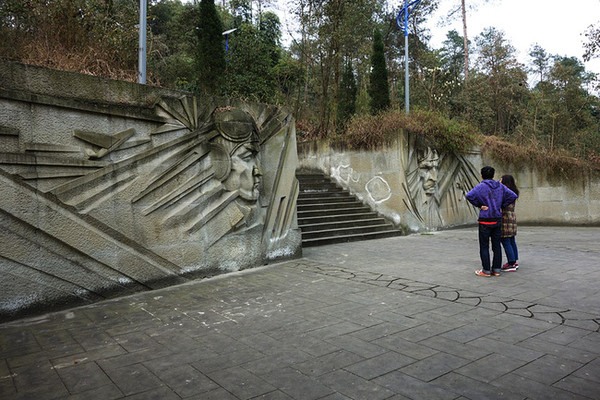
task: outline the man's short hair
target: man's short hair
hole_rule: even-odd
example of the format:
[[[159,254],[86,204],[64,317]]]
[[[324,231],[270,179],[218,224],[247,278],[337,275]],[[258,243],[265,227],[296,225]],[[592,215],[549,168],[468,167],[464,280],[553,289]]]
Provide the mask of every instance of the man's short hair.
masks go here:
[[[489,166],[486,166],[481,169],[481,175],[483,179],[492,179],[494,178],[495,170],[493,167]]]

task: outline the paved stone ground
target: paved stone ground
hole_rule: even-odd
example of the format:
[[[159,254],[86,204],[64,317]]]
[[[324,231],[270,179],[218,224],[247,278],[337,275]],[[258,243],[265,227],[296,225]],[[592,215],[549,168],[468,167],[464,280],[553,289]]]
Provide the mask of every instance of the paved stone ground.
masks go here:
[[[521,269],[498,277],[482,278],[472,273],[479,266],[475,228],[305,249],[303,259],[296,260],[33,318],[0,325],[0,399],[8,399],[286,399],[600,399],[600,228],[521,227],[518,237]]]

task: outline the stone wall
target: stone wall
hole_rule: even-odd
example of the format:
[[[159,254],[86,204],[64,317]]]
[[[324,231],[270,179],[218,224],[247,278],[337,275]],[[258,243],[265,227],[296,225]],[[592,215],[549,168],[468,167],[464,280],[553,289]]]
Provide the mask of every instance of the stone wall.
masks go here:
[[[290,113],[275,107],[225,99],[196,97],[186,93],[14,63],[0,61],[0,321],[43,310],[96,301],[108,297],[161,287],[187,280],[250,267],[301,255],[301,240],[295,213],[298,185],[295,175],[297,161],[294,121]]]
[[[360,151],[334,148],[326,141],[300,143],[298,147],[300,169],[321,171],[335,179],[340,185],[354,193],[365,203],[398,225],[407,227],[411,231],[423,231],[472,224],[477,220],[477,211],[466,200],[464,195],[480,181],[480,168],[485,165],[493,165],[496,170],[496,180],[504,174],[514,175],[521,192],[516,211],[520,224],[559,224],[600,225],[600,178],[596,175],[586,175],[569,179],[549,179],[544,172],[532,168],[518,169],[501,164],[475,150],[471,153],[460,157],[449,155],[431,148],[419,148],[408,135],[401,135],[394,144],[377,151]]]

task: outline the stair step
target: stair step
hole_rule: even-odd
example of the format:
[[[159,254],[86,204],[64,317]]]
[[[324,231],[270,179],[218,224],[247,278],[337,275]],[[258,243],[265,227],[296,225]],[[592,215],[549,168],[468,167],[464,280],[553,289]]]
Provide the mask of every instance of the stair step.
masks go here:
[[[307,232],[329,230],[340,228],[356,227],[360,227],[383,224],[389,224],[383,217],[379,217],[377,218],[346,220],[334,222],[328,222],[306,223],[305,220],[299,221],[299,226],[303,232]]]
[[[368,213],[373,211],[367,207],[363,207],[357,208],[339,208],[335,209],[315,210],[308,210],[302,211],[298,210],[297,213],[298,218],[317,217],[323,217],[337,215],[351,214],[355,214]]]
[[[329,237],[325,237],[310,239],[302,239],[302,247],[309,247],[328,244],[341,243],[366,240],[386,238],[389,237],[399,236],[403,233],[397,230],[388,230],[390,231],[380,232],[366,233],[358,235],[333,236]]]
[[[299,193],[298,198],[299,201],[314,199],[322,199],[345,198],[351,198],[355,199],[356,197],[346,191],[341,190],[334,191],[313,191],[309,192],[305,191]]]
[[[326,215],[308,217],[304,216],[299,216],[298,221],[299,225],[302,224],[312,225],[320,222],[323,223],[340,223],[346,221],[354,221],[356,222],[367,219],[374,219],[380,216],[375,211],[369,211],[369,212],[349,214],[330,215],[329,213]]]
[[[370,225],[359,227],[336,227],[332,229],[316,230],[317,231],[306,232],[302,231],[302,239],[309,239],[325,237],[342,236],[365,234],[377,232],[387,231],[393,229],[391,225],[387,223],[382,224]]]
[[[353,195],[330,180],[330,178],[322,174],[301,173],[296,175],[300,185],[300,190],[297,202],[297,213],[298,225],[301,229],[303,246],[314,246],[318,245],[381,238],[402,235],[401,231],[395,229],[393,225],[359,200]]]
[[[312,204],[297,204],[297,208],[298,212],[308,211],[327,210],[347,209],[352,208],[366,208],[363,203],[353,198],[351,202],[323,202]]]
[[[300,205],[316,205],[321,204],[344,203],[348,203],[357,202],[356,197],[345,195],[347,196],[325,197],[313,197],[299,198],[297,204]]]
[[[310,193],[315,192],[315,193],[324,192],[341,192],[348,193],[344,189],[336,185],[331,183],[327,185],[325,184],[313,184],[309,185],[300,183],[302,192],[306,193]]]

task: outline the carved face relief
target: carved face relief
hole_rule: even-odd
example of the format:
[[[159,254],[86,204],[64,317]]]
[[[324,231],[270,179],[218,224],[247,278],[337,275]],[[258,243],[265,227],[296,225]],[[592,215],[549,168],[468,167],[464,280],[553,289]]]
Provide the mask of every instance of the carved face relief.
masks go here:
[[[427,196],[434,195],[437,189],[439,157],[437,151],[428,148],[426,152],[418,162],[420,180],[424,191]]]
[[[228,176],[223,183],[224,187],[229,191],[233,191],[237,190],[241,198],[250,201],[254,201],[258,200],[259,194],[259,186],[261,181],[262,173],[257,159],[258,151],[257,146],[252,143],[246,143],[241,145],[235,150],[231,156],[231,170]]]

